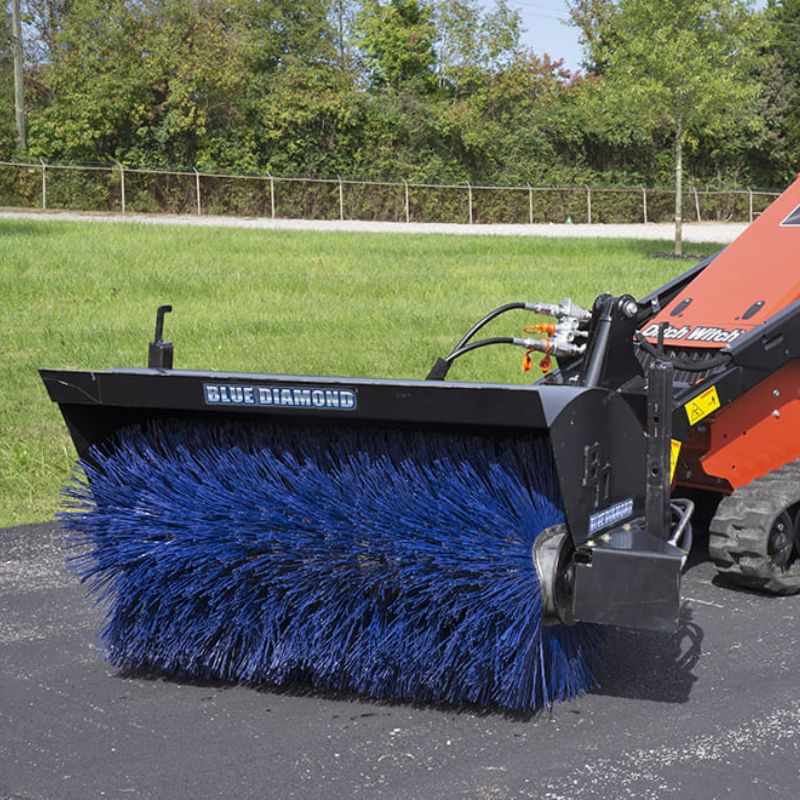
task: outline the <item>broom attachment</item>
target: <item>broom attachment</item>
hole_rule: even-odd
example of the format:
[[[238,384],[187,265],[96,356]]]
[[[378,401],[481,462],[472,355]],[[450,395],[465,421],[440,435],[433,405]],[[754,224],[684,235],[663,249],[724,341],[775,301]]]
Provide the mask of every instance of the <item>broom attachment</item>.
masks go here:
[[[119,668],[191,678],[278,685],[293,684],[395,700],[483,705],[524,712],[579,695],[592,686],[600,663],[602,633],[593,625],[544,627],[539,581],[531,554],[536,538],[564,521],[549,445],[541,435],[495,437],[395,430],[220,423],[213,426],[172,420],[130,427],[87,455],[66,493],[71,507],[61,518],[75,552],[69,563],[108,613],[102,635],[110,661]]]
[[[108,614],[102,634],[110,660],[121,668],[192,678],[277,685],[300,684],[383,699],[477,704],[524,712],[581,694],[592,686],[600,665],[601,629],[595,623],[674,632],[680,601],[680,572],[689,547],[691,507],[670,501],[671,366],[656,359],[644,374],[633,348],[636,329],[654,310],[628,296],[599,295],[590,312],[565,299],[559,304],[512,303],[499,307],[474,324],[446,358],[438,360],[425,382],[172,370],[172,347],[162,339],[165,307],[160,308],[148,368],[95,371],[40,370],[51,398],[59,405],[81,460],[61,519],[75,551],[69,562]],[[559,371],[533,386],[444,383],[453,360],[490,344],[513,344],[559,357]],[[546,339],[506,337],[472,339],[490,321],[514,308],[551,315],[557,321],[539,326]]]

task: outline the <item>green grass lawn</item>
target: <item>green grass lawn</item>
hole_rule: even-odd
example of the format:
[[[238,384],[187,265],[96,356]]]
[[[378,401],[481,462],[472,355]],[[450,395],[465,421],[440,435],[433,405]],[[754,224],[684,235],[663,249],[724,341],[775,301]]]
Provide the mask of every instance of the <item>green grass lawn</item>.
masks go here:
[[[0,342],[0,526],[51,518],[59,505],[59,489],[68,476],[75,455],[56,407],[49,400],[36,372],[39,367],[99,369],[115,366],[144,366],[157,304],[173,303],[174,313],[167,318],[167,337],[174,342],[176,368],[239,370],[261,372],[421,378],[438,355],[444,355],[468,325],[493,306],[512,300],[556,300],[566,295],[588,306],[599,291],[641,295],[686,268],[681,262],[650,259],[650,253],[669,249],[663,242],[325,233],[0,220],[0,305],[4,325]],[[462,358],[449,374],[455,380],[530,382],[520,371],[521,350],[497,347]],[[497,335],[517,333],[535,318],[520,312],[500,319],[490,330]],[[719,248],[711,244],[693,248],[707,254]]]

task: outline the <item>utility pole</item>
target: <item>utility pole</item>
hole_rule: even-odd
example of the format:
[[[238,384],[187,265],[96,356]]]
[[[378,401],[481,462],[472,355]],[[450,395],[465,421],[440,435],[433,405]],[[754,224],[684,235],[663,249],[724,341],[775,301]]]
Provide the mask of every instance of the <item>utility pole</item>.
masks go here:
[[[15,110],[19,147],[24,152],[27,148],[26,126],[24,108],[23,69],[23,58],[20,0],[12,0],[12,38],[14,73]]]

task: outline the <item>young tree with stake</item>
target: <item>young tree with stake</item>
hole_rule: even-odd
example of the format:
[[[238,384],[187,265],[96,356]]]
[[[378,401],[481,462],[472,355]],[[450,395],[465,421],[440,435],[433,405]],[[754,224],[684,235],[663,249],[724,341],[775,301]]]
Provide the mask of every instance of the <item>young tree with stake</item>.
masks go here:
[[[668,129],[673,142],[675,194],[675,256],[682,255],[683,188],[685,147],[701,136],[721,136],[728,127],[740,126],[742,119],[751,119],[754,128],[760,124],[752,108],[759,92],[759,85],[752,75],[761,16],[755,13],[749,0],[621,0],[614,15],[612,43],[603,54],[604,74],[596,96],[616,120],[628,120],[628,124],[653,131]]]

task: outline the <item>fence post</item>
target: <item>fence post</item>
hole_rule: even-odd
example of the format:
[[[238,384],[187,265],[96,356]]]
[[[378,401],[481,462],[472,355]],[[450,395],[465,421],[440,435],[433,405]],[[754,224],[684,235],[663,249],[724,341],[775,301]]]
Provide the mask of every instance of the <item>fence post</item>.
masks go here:
[[[47,166],[42,158],[40,158],[40,162],[42,170],[42,209],[46,211],[47,205],[47,193],[46,174],[46,170]]]
[[[533,225],[533,190],[530,184],[527,184],[528,188],[529,202],[529,224]]]
[[[126,213],[126,198],[125,179],[124,168],[120,161],[114,160],[118,167],[120,171],[121,205],[121,213],[124,214]]]
[[[534,187],[529,183],[507,187],[488,187],[528,192],[528,224],[534,225],[534,191],[550,191],[543,187]],[[715,194],[728,194],[737,195],[747,193],[749,222],[753,222],[755,218],[755,194],[772,194],[756,192],[751,188],[731,190],[727,192],[714,192],[704,188],[704,193],[710,197]],[[594,223],[593,204],[593,187],[589,185],[582,187],[578,184],[562,188],[562,192],[574,193],[586,191],[586,217],[589,224]],[[127,193],[125,167],[118,159],[112,159],[113,163],[119,168],[121,214],[127,214]],[[48,187],[47,170],[49,166],[42,157],[38,159],[41,172],[41,210],[48,210]],[[186,168],[181,174],[195,174],[196,210],[198,215],[203,215],[203,204],[201,190],[201,173],[193,166],[190,173]],[[662,190],[640,187],[642,221],[649,224],[649,205],[648,190],[656,194]],[[410,223],[410,183],[402,178],[403,196],[403,214],[406,223]],[[474,188],[468,180],[464,185],[467,191],[469,225],[475,224]],[[698,186],[686,186],[685,194],[693,195],[697,223],[703,219]],[[260,179],[268,176],[270,187],[270,217],[276,220],[277,210],[275,192],[275,178],[269,173],[265,177],[262,172]],[[344,188],[345,181],[341,175],[337,175],[339,210],[339,219],[345,221]],[[635,187],[613,188],[600,187],[597,191],[636,192]],[[35,175],[35,165],[32,158],[29,163],[22,165]],[[55,164],[56,168],[81,169],[76,166]],[[450,188],[455,189],[459,186],[451,184]],[[713,216],[714,208],[708,212]],[[329,178],[327,183],[335,183]],[[138,170],[132,166],[133,173]],[[4,167],[7,162],[0,162]],[[390,185],[398,186],[397,182]],[[163,174],[158,172],[148,174]]]
[[[268,174],[270,189],[271,217],[271,219],[275,220],[275,204],[274,181],[273,176],[269,172]]]
[[[200,215],[202,214],[201,198],[200,185],[200,175],[196,168],[192,167],[195,175],[196,202],[197,210],[197,214]]]

